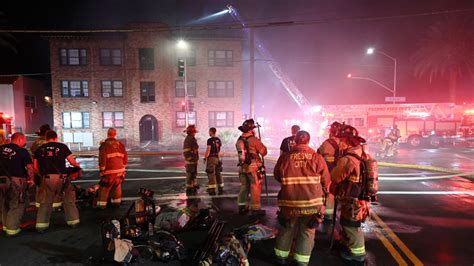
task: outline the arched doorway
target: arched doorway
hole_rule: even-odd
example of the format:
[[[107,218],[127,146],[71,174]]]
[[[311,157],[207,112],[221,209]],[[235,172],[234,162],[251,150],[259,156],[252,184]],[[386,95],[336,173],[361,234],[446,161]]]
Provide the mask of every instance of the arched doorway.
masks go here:
[[[154,116],[150,115],[145,115],[140,119],[139,126],[140,142],[154,141],[158,141],[158,122],[156,118]]]

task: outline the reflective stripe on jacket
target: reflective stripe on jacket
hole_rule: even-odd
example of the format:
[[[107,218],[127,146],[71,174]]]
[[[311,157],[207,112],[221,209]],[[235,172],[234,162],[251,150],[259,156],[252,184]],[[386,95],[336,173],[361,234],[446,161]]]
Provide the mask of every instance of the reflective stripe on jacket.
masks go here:
[[[125,168],[128,162],[128,155],[125,149],[125,147],[121,142],[114,138],[108,138],[100,145],[99,152],[99,167],[102,172],[103,170],[103,175],[116,174],[120,174],[125,172]]]
[[[326,164],[322,156],[308,146],[299,144],[294,147],[291,152],[282,154],[279,158],[275,166],[274,173],[275,178],[281,183],[281,189],[278,195],[278,205],[282,213],[286,217],[295,217],[313,215],[321,212],[321,207],[324,203],[325,194],[323,188],[326,190],[329,183],[330,177]]]
[[[331,172],[331,193],[338,196],[342,196],[346,195],[350,192],[351,188],[348,188],[348,182],[351,182],[357,185],[361,182],[360,173],[360,161],[352,156],[346,155],[338,160],[337,164]],[[352,153],[362,157],[362,146],[358,146],[347,149],[347,153]]]
[[[257,169],[263,164],[259,155],[263,156],[267,156],[267,150],[266,146],[262,143],[260,139],[254,136],[254,133],[251,131],[246,133],[243,133],[236,143],[236,147],[238,154],[239,158],[239,162],[242,164],[241,169],[242,172],[250,172],[249,168]],[[251,158],[251,164],[249,165],[245,164],[246,153],[249,153]],[[245,146],[245,141],[240,138],[246,139],[248,142],[248,152]]]

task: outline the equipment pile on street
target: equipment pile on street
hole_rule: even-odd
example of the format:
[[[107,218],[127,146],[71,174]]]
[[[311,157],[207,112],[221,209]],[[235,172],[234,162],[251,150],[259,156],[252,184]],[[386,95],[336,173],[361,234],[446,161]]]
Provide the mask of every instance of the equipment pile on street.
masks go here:
[[[160,261],[164,262],[181,261],[196,265],[248,265],[247,255],[250,249],[252,242],[274,238],[275,234],[272,229],[261,225],[247,225],[234,229],[226,222],[216,218],[210,209],[203,208],[199,209],[196,205],[187,207],[183,210],[176,210],[166,211],[153,202],[153,191],[141,187],[139,194],[140,198],[133,202],[123,218],[104,221],[101,230],[104,255],[102,259],[106,261],[111,260],[125,264],[134,262],[149,261]],[[179,238],[179,234],[196,231],[207,232],[207,235],[197,251],[189,250]]]

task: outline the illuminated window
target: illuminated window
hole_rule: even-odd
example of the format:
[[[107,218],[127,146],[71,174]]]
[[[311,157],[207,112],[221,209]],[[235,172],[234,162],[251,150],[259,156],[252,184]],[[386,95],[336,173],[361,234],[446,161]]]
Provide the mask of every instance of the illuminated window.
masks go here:
[[[88,85],[88,81],[70,81],[64,80],[62,81],[61,82],[61,93],[63,97],[88,97],[89,95]]]
[[[108,49],[100,49],[100,64],[103,65],[122,65],[122,54],[121,49],[110,49],[106,48]]]
[[[87,63],[87,53],[86,49],[67,49],[63,48],[61,49],[60,50],[60,64],[63,65],[86,65]]]
[[[122,112],[103,112],[103,127],[106,128],[114,127],[117,128],[123,128],[124,126],[124,113]]]
[[[183,81],[176,81],[175,84],[175,96],[178,97],[183,97],[185,96],[184,83]],[[187,87],[188,97],[196,97],[196,81],[187,81]]]
[[[185,127],[186,125],[186,121],[185,112],[176,112],[176,127]],[[188,112],[188,120],[190,125],[196,125],[197,120],[196,117],[196,112]]]
[[[211,66],[233,66],[233,51],[231,50],[209,50],[208,53],[208,65]]]
[[[234,95],[234,86],[233,81],[208,81],[208,97],[233,97]]]
[[[101,83],[102,93],[102,97],[122,97],[123,95],[123,85],[122,81],[102,81]]]
[[[63,112],[63,128],[90,128],[90,113],[88,112]]]
[[[209,127],[233,127],[234,125],[234,112],[230,111],[210,111],[209,114]]]

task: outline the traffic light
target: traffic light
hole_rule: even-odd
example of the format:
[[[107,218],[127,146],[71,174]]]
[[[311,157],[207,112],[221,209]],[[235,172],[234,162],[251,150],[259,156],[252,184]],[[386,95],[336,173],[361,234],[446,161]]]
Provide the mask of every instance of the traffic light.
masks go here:
[[[188,110],[189,112],[193,112],[194,110],[194,102],[190,101],[188,101]]]
[[[186,110],[186,103],[183,101],[181,104],[181,108],[182,112],[185,112]]]
[[[183,77],[185,73],[185,60],[183,59],[178,59],[178,75],[179,77]]]

